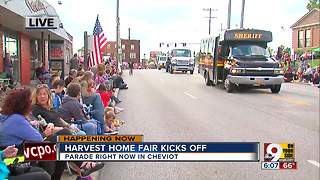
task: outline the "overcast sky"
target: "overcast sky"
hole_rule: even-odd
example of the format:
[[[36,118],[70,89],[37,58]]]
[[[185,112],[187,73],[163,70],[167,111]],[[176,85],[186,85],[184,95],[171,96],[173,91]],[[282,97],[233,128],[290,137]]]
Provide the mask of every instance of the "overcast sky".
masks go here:
[[[139,39],[141,43],[141,58],[145,52],[148,56],[150,51],[159,49],[159,42],[176,42],[199,43],[202,37],[208,37],[208,20],[209,12],[202,9],[205,8],[218,9],[212,12],[212,16],[217,17],[211,20],[212,33],[219,31],[222,23],[222,28],[226,28],[227,18],[228,0],[120,0],[120,18],[121,38],[128,38],[128,28],[131,27],[131,39]],[[58,0],[47,0],[56,10],[65,28],[74,38],[74,51],[83,46],[83,32],[87,31],[92,34],[97,14],[99,14],[99,19],[108,40],[116,41],[116,0],[92,0],[88,1],[72,0],[61,0],[62,5],[58,5]],[[306,7],[308,0],[246,0],[244,24],[244,28],[255,28],[273,31],[273,41],[270,45],[274,49],[281,44],[291,47],[291,31],[290,26],[307,12]],[[239,27],[240,22],[241,6],[242,0],[232,0],[232,7],[231,28]],[[199,50],[198,45],[193,45],[193,50]]]

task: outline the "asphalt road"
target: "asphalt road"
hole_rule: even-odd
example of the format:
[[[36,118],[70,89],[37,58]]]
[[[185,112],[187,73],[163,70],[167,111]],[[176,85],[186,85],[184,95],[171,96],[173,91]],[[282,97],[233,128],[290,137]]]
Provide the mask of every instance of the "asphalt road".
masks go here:
[[[262,143],[266,142],[281,143],[293,142],[296,146],[296,160],[298,164],[298,170],[261,170],[261,162],[253,163],[240,163],[204,162],[194,163],[186,162],[182,163],[120,162],[108,162],[99,176],[99,180],[120,180],[137,179],[141,180],[168,179],[227,179],[280,179],[319,180],[319,88],[298,84],[283,84],[280,94],[271,94],[270,90],[257,89],[243,90],[230,94],[221,87],[211,87],[205,86],[203,78],[197,74],[192,75],[178,73],[173,75],[160,70],[135,70],[133,76],[128,76],[128,71],[124,72],[124,78],[130,89],[120,91],[119,98],[124,101],[118,105],[126,109],[118,117],[127,122],[120,131],[121,134],[144,134],[144,141],[170,141],[209,142],[222,141],[253,142],[257,141]],[[261,149],[261,160],[263,154]]]

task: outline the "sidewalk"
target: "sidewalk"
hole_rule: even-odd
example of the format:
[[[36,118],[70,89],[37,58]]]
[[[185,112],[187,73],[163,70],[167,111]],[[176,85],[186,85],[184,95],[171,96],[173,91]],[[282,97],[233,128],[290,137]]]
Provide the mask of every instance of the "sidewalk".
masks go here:
[[[302,82],[297,81],[294,81],[290,82],[286,82],[289,83],[298,84],[311,86],[312,87],[318,87],[319,85],[320,84],[314,85],[306,82],[300,81]]]

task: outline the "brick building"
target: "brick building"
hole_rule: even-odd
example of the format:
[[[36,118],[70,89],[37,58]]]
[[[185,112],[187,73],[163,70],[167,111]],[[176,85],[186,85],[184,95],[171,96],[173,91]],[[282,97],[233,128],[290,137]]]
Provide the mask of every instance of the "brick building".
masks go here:
[[[295,53],[297,50],[301,50],[306,51],[311,48],[315,48],[320,47],[320,23],[319,19],[320,15],[320,10],[316,8],[307,13],[291,26],[292,31],[292,45]]]
[[[129,60],[133,60],[134,63],[140,63],[140,40],[122,39],[121,39],[122,57],[123,62],[129,62]],[[105,56],[109,56],[114,59],[116,59],[116,42],[114,41],[108,41],[107,44],[106,48],[103,53],[104,53]]]

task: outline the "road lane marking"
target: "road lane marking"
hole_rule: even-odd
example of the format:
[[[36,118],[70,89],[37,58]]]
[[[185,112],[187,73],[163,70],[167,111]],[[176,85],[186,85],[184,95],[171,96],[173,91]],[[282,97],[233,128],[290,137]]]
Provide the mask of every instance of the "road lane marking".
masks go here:
[[[193,99],[198,99],[198,98],[194,96],[187,92],[184,92],[184,94]]]
[[[314,160],[307,160],[308,162],[318,167],[319,168],[320,167],[319,162],[318,162]]]
[[[287,97],[284,97],[272,96],[273,99],[276,99],[284,101],[288,103],[294,104],[297,105],[307,106],[311,106],[312,105],[302,100],[295,99]]]

